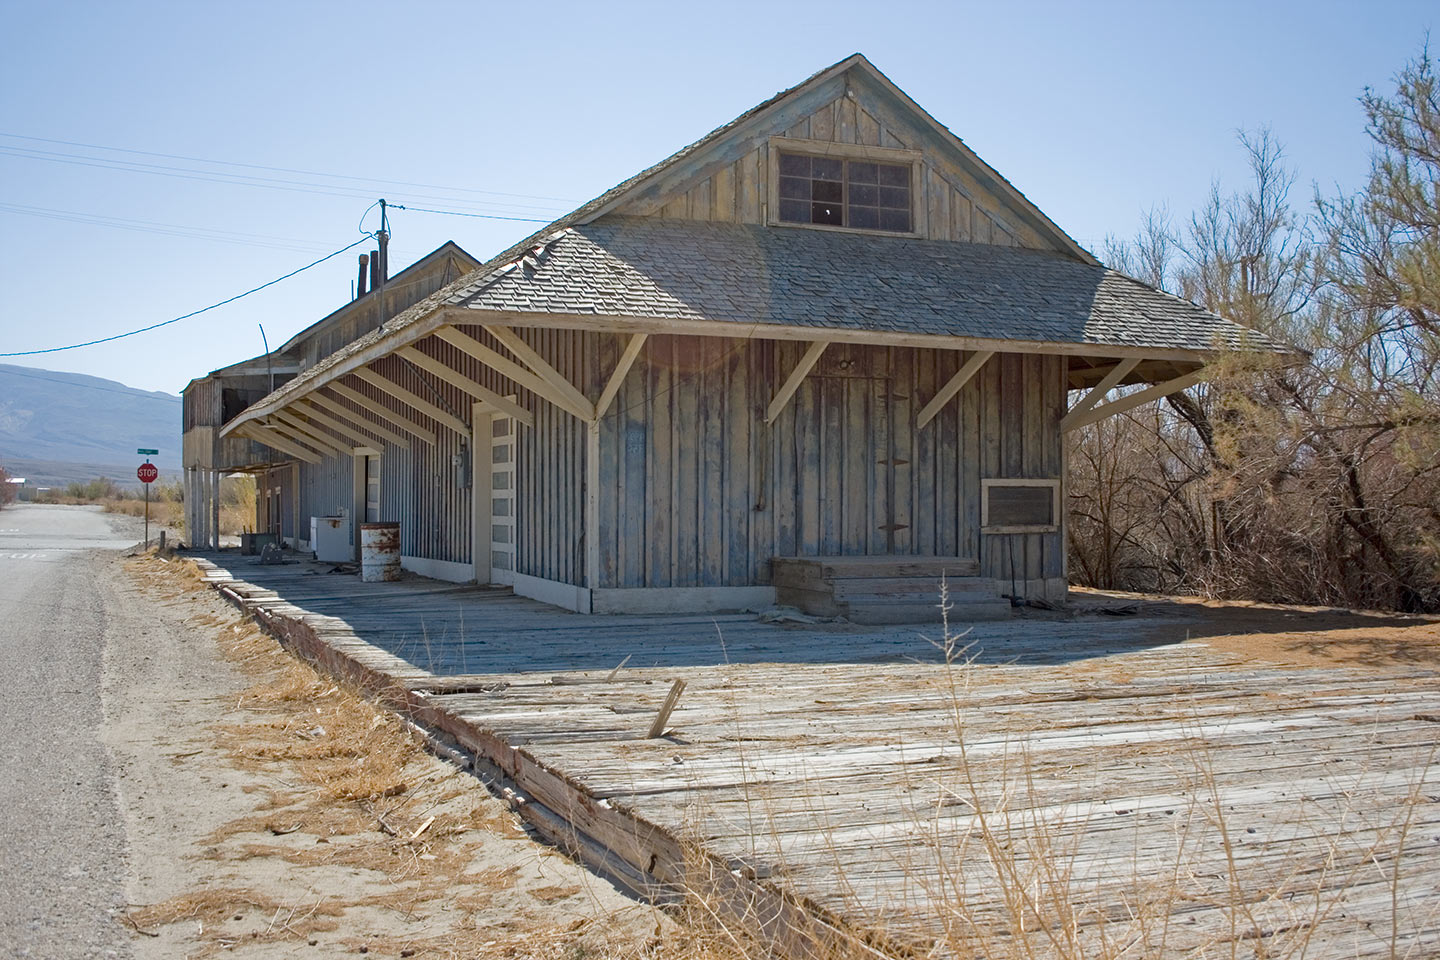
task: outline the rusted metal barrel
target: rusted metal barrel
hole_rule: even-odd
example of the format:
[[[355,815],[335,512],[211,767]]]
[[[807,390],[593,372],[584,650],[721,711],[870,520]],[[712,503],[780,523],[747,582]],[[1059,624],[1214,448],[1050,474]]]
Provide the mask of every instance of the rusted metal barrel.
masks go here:
[[[361,578],[364,582],[392,581],[400,579],[401,565],[400,524],[396,522],[376,522],[360,524]]]

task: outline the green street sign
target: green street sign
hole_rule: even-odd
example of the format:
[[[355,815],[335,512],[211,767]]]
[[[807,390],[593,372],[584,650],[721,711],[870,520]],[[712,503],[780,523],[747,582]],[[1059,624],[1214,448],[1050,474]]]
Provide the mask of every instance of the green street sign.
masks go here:
[[[158,455],[158,449],[148,449],[142,448],[137,450],[137,455]]]

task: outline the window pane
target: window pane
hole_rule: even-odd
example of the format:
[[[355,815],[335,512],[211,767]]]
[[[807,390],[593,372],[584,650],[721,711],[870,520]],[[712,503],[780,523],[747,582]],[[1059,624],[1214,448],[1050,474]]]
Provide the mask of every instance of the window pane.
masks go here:
[[[824,180],[841,181],[844,167],[844,161],[836,158],[813,157],[811,161],[813,179]]]
[[[780,221],[785,222],[797,222],[802,223],[809,222],[809,203],[804,200],[781,200],[780,205]]]
[[[368,478],[378,478],[380,470],[380,462],[378,457],[366,457],[366,473]]]
[[[492,462],[499,464],[509,463],[511,460],[511,448],[509,444],[501,444],[493,447],[492,454]]]
[[[852,183],[849,187],[849,202],[853,205],[862,205],[873,206],[878,205],[879,190],[874,184],[860,184]]]
[[[874,163],[852,161],[848,168],[848,178],[851,183],[866,183],[873,184],[877,182],[878,174],[878,165]]]
[[[509,525],[494,524],[492,527],[492,542],[496,543],[505,544],[511,543],[512,529]]]
[[[910,218],[910,213],[908,209],[902,210],[880,209],[880,230],[899,232],[907,232],[911,231]]]
[[[833,204],[816,203],[811,205],[811,217],[810,222],[817,224],[843,225],[843,219],[839,203]]]
[[[508,417],[494,417],[491,419],[492,429],[492,437],[504,437],[510,435],[512,420]]]
[[[491,564],[492,568],[503,570],[508,570],[512,569],[512,565],[511,555],[506,551],[492,551],[491,556]]]
[[[812,191],[810,199],[817,202],[838,203],[843,200],[843,185],[837,181],[817,181],[811,181]]]
[[[879,210],[874,207],[864,207],[850,206],[849,211],[849,226],[864,229],[876,229],[879,225]]]
[[[806,156],[783,153],[780,156],[780,172],[783,176],[810,177],[810,158]]]
[[[512,498],[508,497],[500,498],[492,498],[492,516],[507,517],[511,515]]]
[[[879,184],[887,186],[910,186],[910,168],[905,165],[878,164]]]
[[[881,187],[879,191],[879,204],[883,207],[910,209],[909,192],[907,188],[891,187]]]
[[[507,471],[497,471],[492,474],[492,489],[497,490],[506,490],[510,489],[511,483],[511,473]]]
[[[780,198],[785,199],[810,199],[810,180],[793,177],[780,177]]]

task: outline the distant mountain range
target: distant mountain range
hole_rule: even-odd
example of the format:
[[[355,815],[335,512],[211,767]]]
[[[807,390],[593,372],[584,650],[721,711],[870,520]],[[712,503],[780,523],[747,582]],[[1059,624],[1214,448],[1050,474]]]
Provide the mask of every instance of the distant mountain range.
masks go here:
[[[116,381],[84,375],[0,364],[0,462],[10,473],[46,485],[89,479],[103,474],[122,481],[133,481],[135,468],[145,458],[135,455],[136,448],[157,448],[161,454],[150,458],[167,476],[176,474],[181,466],[182,405],[178,396],[132,388]]]

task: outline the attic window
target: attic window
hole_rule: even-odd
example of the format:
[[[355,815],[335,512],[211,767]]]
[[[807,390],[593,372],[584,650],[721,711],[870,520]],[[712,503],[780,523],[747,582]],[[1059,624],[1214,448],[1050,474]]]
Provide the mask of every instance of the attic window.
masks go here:
[[[782,152],[779,157],[779,221],[790,223],[802,223],[909,234],[912,229],[911,165],[829,156],[813,156]]]

